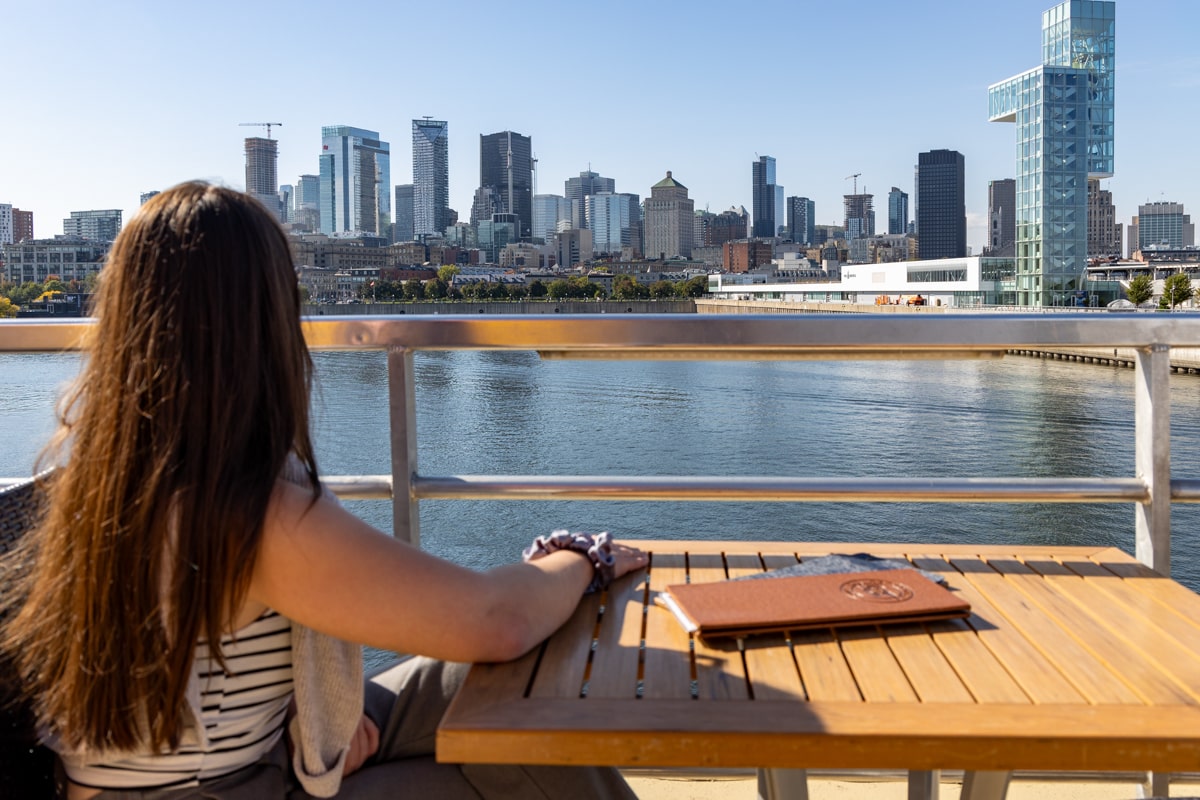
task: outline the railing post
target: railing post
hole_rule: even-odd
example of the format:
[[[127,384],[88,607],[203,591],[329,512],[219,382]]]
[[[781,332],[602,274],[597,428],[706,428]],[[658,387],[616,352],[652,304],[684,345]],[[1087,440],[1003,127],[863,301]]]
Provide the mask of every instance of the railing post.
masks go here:
[[[417,469],[417,432],[415,406],[414,354],[412,350],[401,347],[388,348],[388,371],[393,517],[393,532],[396,537],[419,547],[420,541],[418,500],[412,495],[412,479]]]
[[[1170,575],[1170,506],[1171,502],[1170,473],[1170,351],[1169,345],[1156,344],[1136,350],[1135,389],[1135,448],[1137,477],[1147,485],[1149,500],[1136,506],[1136,558],[1164,575]]]

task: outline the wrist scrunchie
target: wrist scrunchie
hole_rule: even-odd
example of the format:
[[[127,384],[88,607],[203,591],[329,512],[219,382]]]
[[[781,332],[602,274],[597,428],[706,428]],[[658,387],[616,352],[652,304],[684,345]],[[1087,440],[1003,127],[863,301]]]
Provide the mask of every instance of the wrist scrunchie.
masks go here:
[[[594,567],[594,576],[585,593],[591,593],[608,587],[614,579],[615,558],[611,551],[612,538],[608,531],[596,534],[572,533],[564,529],[559,529],[546,536],[538,536],[531,545],[523,551],[523,561],[530,562],[560,550],[569,550],[581,553],[588,557]]]

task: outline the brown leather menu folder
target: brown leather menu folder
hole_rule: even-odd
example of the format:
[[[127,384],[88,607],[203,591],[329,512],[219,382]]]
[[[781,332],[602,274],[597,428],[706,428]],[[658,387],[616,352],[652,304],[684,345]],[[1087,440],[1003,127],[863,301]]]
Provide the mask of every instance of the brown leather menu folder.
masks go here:
[[[788,577],[745,581],[734,580],[708,583],[670,585],[658,598],[688,630],[706,637],[733,636],[820,627],[856,626],[929,621],[968,616],[970,609],[969,603],[911,569]]]

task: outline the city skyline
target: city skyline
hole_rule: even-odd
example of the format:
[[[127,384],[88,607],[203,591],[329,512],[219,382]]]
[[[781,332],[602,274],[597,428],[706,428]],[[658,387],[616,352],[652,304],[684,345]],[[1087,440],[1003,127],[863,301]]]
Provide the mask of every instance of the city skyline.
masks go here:
[[[987,244],[987,182],[1014,177],[1012,132],[987,123],[986,88],[1040,60],[1039,44],[1029,31],[1052,0],[1016,0],[994,9],[930,0],[910,4],[901,16],[891,4],[869,2],[851,24],[834,8],[810,8],[770,2],[732,19],[716,4],[690,4],[687,18],[675,16],[672,3],[651,7],[615,2],[607,19],[587,23],[588,38],[614,59],[643,59],[658,51],[664,31],[681,51],[687,81],[669,98],[645,79],[622,87],[619,104],[581,104],[572,98],[570,73],[546,72],[539,55],[514,55],[511,70],[521,91],[505,93],[460,92],[488,68],[485,43],[500,35],[521,36],[530,17],[537,17],[546,41],[569,41],[579,34],[583,11],[548,14],[543,4],[530,4],[483,30],[457,29],[438,65],[419,75],[399,55],[384,69],[388,78],[364,87],[325,67],[361,58],[362,43],[333,43],[331,52],[278,73],[275,56],[252,45],[263,30],[272,30],[277,41],[300,41],[313,31],[321,7],[307,2],[247,8],[217,1],[210,12],[137,3],[139,14],[116,14],[71,1],[50,8],[28,4],[5,12],[14,37],[10,57],[23,70],[10,98],[14,108],[37,108],[37,126],[6,125],[0,141],[15,156],[0,174],[0,202],[34,212],[37,236],[55,235],[72,210],[119,208],[132,217],[141,193],[199,177],[243,189],[245,121],[278,119],[279,182],[289,184],[318,171],[321,126],[344,124],[374,130],[392,144],[392,186],[412,183],[410,125],[425,114],[449,121],[449,205],[466,219],[479,176],[478,137],[498,130],[516,130],[533,139],[539,193],[555,193],[564,180],[588,169],[613,178],[619,191],[646,197],[668,169],[688,187],[697,209],[753,205],[745,163],[767,153],[777,160],[777,184],[814,201],[817,224],[837,224],[855,172],[859,191],[883,197],[893,185],[910,192],[918,152],[953,149],[965,155],[968,243],[976,254]],[[1200,18],[1200,6],[1170,0],[1118,1],[1117,176],[1104,182],[1125,225],[1143,203],[1166,201],[1200,209],[1200,171],[1186,155],[1187,132],[1199,114],[1190,99],[1200,87],[1200,57],[1175,55],[1191,51],[1186,34]],[[771,95],[751,92],[746,77],[763,54],[760,38],[734,35],[767,19],[781,32],[793,24],[845,32],[843,36],[806,38],[803,51],[814,86],[808,103],[779,102]],[[376,22],[368,39],[386,54],[389,31],[437,29],[439,17],[430,9],[369,4]],[[874,91],[886,113],[862,114],[872,86],[883,86],[899,59],[904,80],[900,92]],[[868,87],[853,97],[818,90],[822,65],[838,64],[839,85]],[[102,97],[82,125],[73,103],[47,102],[69,84],[75,98]],[[280,75],[266,88],[237,79],[249,70]],[[779,65],[783,68],[786,39],[779,37]],[[55,43],[55,59],[44,58],[47,44]],[[182,51],[199,53],[198,59],[179,59]],[[238,58],[216,57],[216,46]]]

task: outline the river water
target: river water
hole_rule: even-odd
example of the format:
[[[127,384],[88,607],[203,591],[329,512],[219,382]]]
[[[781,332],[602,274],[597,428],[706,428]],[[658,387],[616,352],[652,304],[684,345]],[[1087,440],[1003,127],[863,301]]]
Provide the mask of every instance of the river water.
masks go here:
[[[1131,476],[1133,472],[1133,370],[1012,357],[997,361],[847,362],[543,362],[534,354],[458,352],[417,355],[419,469],[423,474],[736,475],[797,476]],[[558,527],[610,531],[623,538],[777,539],[866,542],[895,540],[1134,547],[1133,507],[1124,505],[678,503],[427,501],[421,505],[422,546],[477,569],[514,559],[532,537]],[[314,415],[319,467],[324,474],[373,474],[389,472],[386,361],[382,353],[315,353],[318,376]],[[71,354],[0,354],[1,476],[27,475],[53,426],[52,406],[60,389],[77,371],[79,356]],[[1175,477],[1200,477],[1200,387],[1195,376],[1172,376],[1172,464]],[[1174,577],[1200,590],[1200,508],[1178,504],[1172,512]],[[388,502],[350,502],[349,508],[385,531],[391,527]]]

